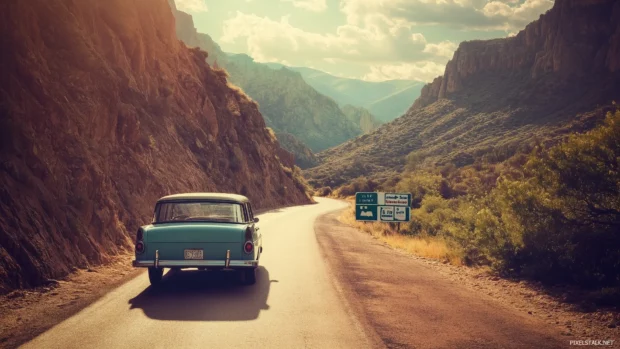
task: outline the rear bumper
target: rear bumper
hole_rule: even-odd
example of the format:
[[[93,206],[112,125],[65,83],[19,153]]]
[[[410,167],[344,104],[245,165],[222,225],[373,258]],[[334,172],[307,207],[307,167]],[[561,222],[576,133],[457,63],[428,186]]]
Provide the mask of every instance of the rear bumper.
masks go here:
[[[188,268],[211,267],[222,268],[226,267],[224,260],[158,260],[158,267],[163,267],[174,268],[172,267]],[[230,260],[229,263],[228,268],[234,269],[239,268],[256,268],[258,265],[258,260]],[[133,260],[131,264],[135,267],[155,267],[155,260]]]

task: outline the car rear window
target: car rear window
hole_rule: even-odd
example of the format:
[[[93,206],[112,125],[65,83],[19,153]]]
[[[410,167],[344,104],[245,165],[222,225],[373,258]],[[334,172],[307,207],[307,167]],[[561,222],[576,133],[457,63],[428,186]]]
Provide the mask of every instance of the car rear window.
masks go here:
[[[236,203],[216,202],[165,202],[158,204],[156,215],[156,223],[171,222],[194,222],[198,221],[213,222],[242,223],[246,221],[244,217],[241,205]]]

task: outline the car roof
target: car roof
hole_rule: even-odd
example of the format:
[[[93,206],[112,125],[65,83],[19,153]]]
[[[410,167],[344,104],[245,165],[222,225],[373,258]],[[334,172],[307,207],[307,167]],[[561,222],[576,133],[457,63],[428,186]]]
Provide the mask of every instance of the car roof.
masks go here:
[[[206,200],[204,201],[221,201],[241,203],[249,202],[248,198],[242,195],[226,193],[181,193],[177,194],[165,196],[159,199],[158,202],[181,201]]]

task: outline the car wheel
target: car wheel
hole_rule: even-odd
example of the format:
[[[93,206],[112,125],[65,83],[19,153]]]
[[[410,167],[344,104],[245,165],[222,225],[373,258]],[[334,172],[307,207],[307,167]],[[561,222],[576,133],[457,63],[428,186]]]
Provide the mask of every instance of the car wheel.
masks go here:
[[[150,283],[154,286],[159,284],[161,282],[163,275],[163,268],[159,268],[149,267],[148,270],[148,274]]]
[[[255,268],[251,268],[249,269],[241,270],[240,272],[241,280],[242,284],[247,285],[252,285],[256,283],[256,270]]]

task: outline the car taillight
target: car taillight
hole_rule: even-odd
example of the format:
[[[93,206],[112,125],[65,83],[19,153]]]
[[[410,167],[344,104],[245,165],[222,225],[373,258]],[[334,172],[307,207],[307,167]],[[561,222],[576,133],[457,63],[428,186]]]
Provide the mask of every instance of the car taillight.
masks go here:
[[[143,239],[143,230],[141,229],[140,228],[137,232],[136,238],[136,242],[144,240]]]
[[[254,247],[253,243],[251,241],[247,241],[244,245],[244,252],[249,254],[250,253],[253,251]]]
[[[138,241],[135,246],[135,252],[138,253],[143,253],[144,251],[144,243],[142,241]]]

